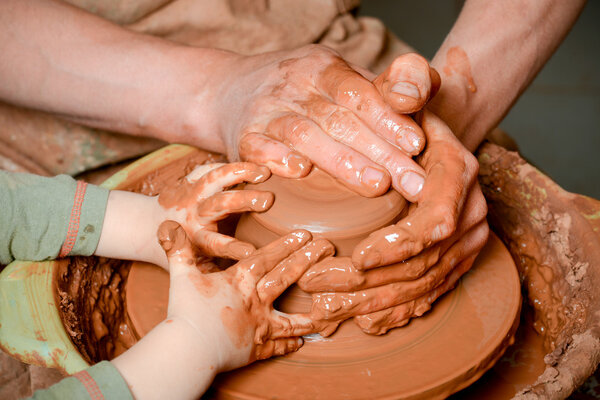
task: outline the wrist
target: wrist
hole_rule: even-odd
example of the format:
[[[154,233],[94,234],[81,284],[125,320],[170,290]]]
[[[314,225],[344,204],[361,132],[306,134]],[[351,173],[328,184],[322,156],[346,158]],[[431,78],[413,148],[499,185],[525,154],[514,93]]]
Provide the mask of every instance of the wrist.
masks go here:
[[[166,256],[157,239],[158,226],[166,218],[165,213],[158,203],[157,198],[130,192],[113,190],[109,194],[105,217],[99,242],[94,255],[118,259],[144,261],[168,268]]]
[[[172,50],[169,55],[169,66],[165,69],[173,81],[167,85],[157,85],[157,93],[151,96],[154,103],[140,118],[140,129],[150,133],[155,137],[170,142],[190,144],[207,150],[222,153],[226,153],[226,145],[222,135],[220,107],[219,101],[223,93],[223,88],[235,73],[232,68],[240,56],[223,50],[181,46]],[[148,122],[145,127],[143,121]]]
[[[203,340],[183,321],[169,318],[157,326],[130,349],[116,358],[112,362],[128,384],[135,398],[197,398],[207,390],[218,371],[213,360],[215,356],[214,346],[210,343]]]

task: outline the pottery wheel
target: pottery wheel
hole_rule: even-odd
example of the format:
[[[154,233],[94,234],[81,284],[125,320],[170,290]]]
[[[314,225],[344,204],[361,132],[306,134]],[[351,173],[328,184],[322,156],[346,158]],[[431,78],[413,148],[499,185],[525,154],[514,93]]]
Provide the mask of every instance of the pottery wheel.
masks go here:
[[[467,386],[481,376],[500,356],[511,343],[517,326],[520,308],[520,284],[516,268],[508,251],[493,233],[471,269],[461,280],[455,289],[436,302],[430,312],[411,321],[407,326],[395,329],[382,336],[365,335],[351,320],[344,322],[335,334],[328,338],[306,337],[304,346],[296,353],[255,363],[247,367],[218,376],[206,397],[233,399],[422,399],[443,398]],[[159,268],[145,264],[134,264],[129,277],[132,282],[144,278],[148,268]],[[155,295],[165,297],[168,287],[168,277],[161,285],[154,285]],[[127,289],[127,302],[140,304],[140,292]],[[152,324],[145,320],[146,327],[135,326],[136,331],[142,333]],[[161,322],[161,315],[156,314],[154,324]],[[166,303],[162,313],[162,319],[166,314]]]

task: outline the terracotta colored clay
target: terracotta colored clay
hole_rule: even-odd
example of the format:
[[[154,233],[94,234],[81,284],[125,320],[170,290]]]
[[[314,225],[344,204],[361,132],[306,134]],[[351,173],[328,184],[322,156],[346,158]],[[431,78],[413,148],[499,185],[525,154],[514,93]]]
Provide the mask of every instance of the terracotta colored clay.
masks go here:
[[[282,397],[299,399],[362,398],[442,398],[472,383],[495,362],[512,340],[518,321],[520,302],[518,277],[509,253],[493,235],[490,241],[469,272],[454,291],[443,297],[429,313],[403,328],[393,330],[385,336],[365,335],[352,321],[346,321],[331,338],[322,338],[318,335],[305,337],[305,344],[297,353],[253,364],[240,370],[220,375],[213,385],[212,393],[216,398]],[[130,287],[144,288],[146,284],[141,279],[146,276],[161,277],[151,285],[155,294],[163,298],[168,295],[168,279],[160,268],[149,264],[135,263],[132,267],[127,288],[128,311],[133,311],[129,304],[138,303],[143,297],[143,293]],[[142,318],[160,323],[166,316],[166,302],[161,310],[154,308],[142,311]],[[284,300],[286,310],[305,307],[303,298],[288,294]],[[136,326],[136,331],[143,336],[146,332]],[[141,316],[132,317],[133,322]]]
[[[481,168],[479,179],[490,207],[489,223],[509,247],[517,264],[529,302],[534,311],[534,327],[542,335],[546,348],[550,351],[544,358],[545,370],[538,378],[515,397],[521,399],[565,399],[597,368],[600,357],[600,336],[597,328],[600,324],[600,299],[598,295],[598,286],[600,282],[600,271],[597,267],[600,259],[600,201],[565,191],[549,178],[529,164],[516,153],[491,144],[485,144],[478,151],[478,157]]]
[[[247,189],[268,191],[275,194],[275,203],[266,213],[247,213],[242,216],[237,228],[236,237],[260,247],[295,229],[305,229],[310,231],[314,237],[323,237],[329,239],[336,247],[338,256],[350,256],[355,246],[371,232],[382,227],[389,225],[398,220],[405,208],[406,202],[399,193],[391,190],[382,196],[370,199],[356,194],[322,171],[315,167],[307,177],[299,179],[289,179],[273,176],[269,180],[257,185],[246,185]]]
[[[142,337],[148,333],[151,329],[166,318],[167,314],[167,310],[169,286],[169,276],[168,272],[161,268],[151,264],[142,262],[134,262],[131,266],[126,286],[127,306],[127,311],[131,321],[133,330],[138,338]]]
[[[473,93],[477,91],[477,87],[474,81],[468,56],[466,52],[460,47],[456,46],[449,49],[446,56],[446,64],[443,70],[445,74],[450,76],[456,73],[463,77],[467,81],[468,89]]]
[[[400,398],[417,398],[428,399],[443,398],[473,382],[496,361],[511,341],[517,325],[520,305],[520,288],[517,273],[509,253],[496,237],[492,237],[470,272],[464,278],[455,290],[444,296],[428,314],[413,321],[404,328],[396,329],[383,336],[365,335],[352,321],[346,321],[332,337],[324,339],[318,336],[305,338],[305,345],[296,353],[251,365],[243,369],[218,376],[213,386],[215,397],[234,399],[261,398],[325,399],[338,398],[357,399]]]

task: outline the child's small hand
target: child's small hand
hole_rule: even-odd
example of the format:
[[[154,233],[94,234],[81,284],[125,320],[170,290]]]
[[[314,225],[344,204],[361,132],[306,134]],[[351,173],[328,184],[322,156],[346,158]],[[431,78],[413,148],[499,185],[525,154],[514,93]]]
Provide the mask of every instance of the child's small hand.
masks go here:
[[[303,343],[301,336],[317,331],[311,320],[305,315],[284,313],[274,310],[272,303],[311,266],[323,258],[333,255],[335,250],[332,244],[326,240],[320,239],[310,242],[311,233],[301,230],[295,231],[256,251],[251,255],[224,271],[207,274],[202,273],[194,262],[197,250],[192,244],[181,226],[171,220],[160,225],[158,236],[160,243],[168,256],[171,281],[167,324],[171,321],[192,331],[195,339],[209,344],[212,352],[211,365],[218,372],[243,366],[255,360],[296,351]]]
[[[184,178],[172,181],[158,196],[152,197],[125,191],[114,190],[110,192],[102,231],[95,255],[112,258],[145,261],[168,268],[168,263],[164,252],[156,240],[156,233],[161,223],[167,220],[176,221],[183,227],[194,244],[201,250],[205,262],[214,257],[228,258],[237,260],[246,257],[255,251],[254,246],[217,232],[217,222],[234,213],[249,211],[261,212],[270,208],[273,203],[273,194],[268,192],[245,190],[237,190],[223,191],[227,188],[244,182],[257,183],[270,178],[270,172],[268,168],[249,163],[240,162],[228,164],[210,164],[199,166]]]
[[[224,190],[235,185],[246,182],[253,183],[262,182],[269,178],[271,174],[268,168],[255,165],[251,163],[240,162],[228,164],[211,164],[199,166],[184,178],[167,187],[158,197],[158,202],[165,211],[164,220],[172,220],[178,222],[185,230],[204,255],[228,258],[239,260],[251,254],[255,249],[253,245],[235,239],[217,232],[217,222],[231,214],[252,211],[260,212],[269,209],[273,203],[273,195],[269,192]]]

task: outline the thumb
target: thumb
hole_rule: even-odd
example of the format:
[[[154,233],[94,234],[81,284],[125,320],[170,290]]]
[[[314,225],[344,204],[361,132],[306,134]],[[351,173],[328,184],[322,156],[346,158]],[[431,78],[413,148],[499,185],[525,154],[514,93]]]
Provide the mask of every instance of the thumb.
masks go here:
[[[175,262],[182,263],[188,263],[188,260],[192,260],[191,266],[193,263],[193,251],[192,244],[185,231],[177,222],[169,220],[160,224],[157,234],[158,241],[165,252],[170,266]]]
[[[415,53],[408,53],[397,57],[387,69],[383,73],[376,77],[373,82],[387,103],[397,112],[403,114],[409,114],[421,110],[429,100],[439,89],[441,82],[440,76],[436,70],[430,66],[427,60],[423,57]]]

